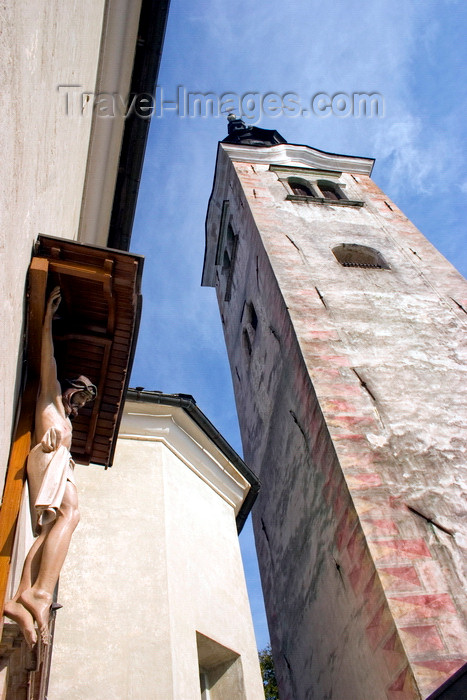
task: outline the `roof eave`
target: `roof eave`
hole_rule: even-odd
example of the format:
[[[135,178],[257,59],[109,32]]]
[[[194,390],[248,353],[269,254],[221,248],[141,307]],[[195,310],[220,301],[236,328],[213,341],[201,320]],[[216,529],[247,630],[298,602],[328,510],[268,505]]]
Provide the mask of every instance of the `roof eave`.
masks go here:
[[[237,531],[240,533],[257,497],[260,487],[259,479],[255,475],[217,429],[199,408],[193,396],[186,394],[167,394],[162,392],[137,390],[129,388],[126,395],[127,400],[146,402],[176,407],[183,409],[212,442],[232,464],[250,485],[248,492],[236,517]]]

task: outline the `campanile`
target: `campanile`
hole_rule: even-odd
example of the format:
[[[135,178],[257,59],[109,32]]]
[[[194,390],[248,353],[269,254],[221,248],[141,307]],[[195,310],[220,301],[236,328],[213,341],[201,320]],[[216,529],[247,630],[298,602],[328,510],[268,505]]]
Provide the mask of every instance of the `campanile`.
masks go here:
[[[277,132],[244,125],[240,119],[230,118],[228,137],[219,144],[213,188],[207,216],[203,285],[215,286],[231,366],[245,459],[263,482],[253,521],[274,657],[282,700],[412,700],[432,695],[467,662],[466,579],[467,525],[465,456],[467,283],[371,179],[373,159],[330,154],[305,146],[288,144]]]

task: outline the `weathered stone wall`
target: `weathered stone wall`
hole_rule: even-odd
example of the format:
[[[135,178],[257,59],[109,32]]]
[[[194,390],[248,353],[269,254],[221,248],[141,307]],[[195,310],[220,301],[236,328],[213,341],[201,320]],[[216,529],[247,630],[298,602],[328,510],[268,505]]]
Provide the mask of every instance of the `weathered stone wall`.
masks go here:
[[[208,224],[214,226],[223,200],[229,200],[234,232],[239,234],[230,302],[225,300],[225,277],[218,267],[218,295],[232,370],[246,459],[260,474],[263,485],[254,521],[273,646],[284,698],[325,698],[370,700],[425,697],[465,661],[467,638],[465,619],[465,478],[462,471],[466,438],[462,425],[465,372],[462,368],[462,333],[466,320],[466,285],[460,276],[365,175],[344,173],[338,178],[349,200],[364,200],[363,208],[286,200],[287,190],[267,164],[235,163],[229,166],[221,154]],[[388,270],[342,267],[331,251],[341,243],[360,243],[380,250],[392,269]],[[252,302],[257,318],[256,329],[248,327],[249,343],[243,337],[248,320],[243,304]]]

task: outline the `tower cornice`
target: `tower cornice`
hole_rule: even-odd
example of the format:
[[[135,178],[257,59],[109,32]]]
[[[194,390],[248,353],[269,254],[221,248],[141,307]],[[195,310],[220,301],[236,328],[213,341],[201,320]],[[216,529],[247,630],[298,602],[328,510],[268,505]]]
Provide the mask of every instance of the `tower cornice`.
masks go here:
[[[310,168],[371,175],[375,160],[371,158],[335,154],[326,152],[304,145],[290,144],[286,143],[273,146],[260,148],[252,146],[220,142],[219,147],[233,160],[238,160],[247,163],[305,167]]]

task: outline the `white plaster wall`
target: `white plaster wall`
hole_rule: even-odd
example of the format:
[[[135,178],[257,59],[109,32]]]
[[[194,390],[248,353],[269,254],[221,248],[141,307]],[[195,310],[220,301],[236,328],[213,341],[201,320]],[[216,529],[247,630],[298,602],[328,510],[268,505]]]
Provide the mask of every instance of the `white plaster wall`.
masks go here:
[[[165,447],[160,443],[148,443],[120,440],[117,447],[114,467],[107,471],[95,466],[77,466],[77,480],[80,502],[81,522],[75,534],[60,582],[59,600],[64,606],[57,617],[49,693],[50,698],[74,700],[166,700],[173,697],[167,585],[166,540],[164,518],[164,476],[160,464]]]
[[[65,114],[64,97],[56,88],[61,84],[78,84],[89,90],[94,91],[99,54],[105,0],[82,0],[78,4],[72,0],[17,0],[1,4],[0,79],[2,86],[2,110],[1,147],[3,170],[0,180],[0,259],[2,271],[0,285],[1,310],[0,317],[4,343],[0,363],[0,401],[4,408],[0,420],[0,479],[2,483],[10,445],[12,414],[14,407],[18,365],[18,353],[22,347],[21,335],[26,274],[34,241],[39,233],[73,239],[77,235],[88,150],[91,121],[90,115],[70,117]]]
[[[195,632],[199,632],[239,654],[241,658],[247,699],[264,700],[264,693],[260,682],[256,649],[233,510],[221,498],[169,451],[164,454],[164,486],[166,510],[166,532],[169,592],[170,626],[173,666],[177,671],[174,677],[174,699],[199,700],[199,686],[193,684],[193,678],[197,679],[198,665]]]
[[[64,605],[57,618],[49,697],[73,700],[200,700],[196,643],[196,630],[241,655],[247,700],[263,700],[256,648],[236,530],[233,508],[161,441],[119,438],[113,469],[106,472],[97,467],[76,467],[82,520],[76,533],[60,581],[59,601]]]

